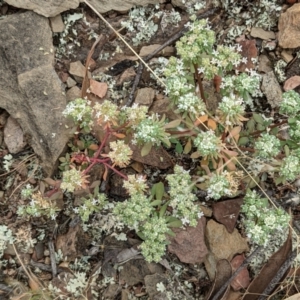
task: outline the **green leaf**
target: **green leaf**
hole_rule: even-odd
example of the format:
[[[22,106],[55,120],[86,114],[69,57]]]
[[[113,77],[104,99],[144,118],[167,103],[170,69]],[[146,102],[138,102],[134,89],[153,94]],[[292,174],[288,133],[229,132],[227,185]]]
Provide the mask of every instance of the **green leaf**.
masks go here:
[[[181,119],[178,119],[174,120],[168,123],[164,126],[165,129],[174,128],[175,128],[180,125],[181,121]]]
[[[270,134],[271,134],[276,136],[278,133],[279,132],[279,128],[277,127],[275,127],[270,130]]]
[[[257,124],[257,130],[261,131],[265,131],[266,128],[264,128],[266,127],[260,124]]]
[[[170,201],[169,201],[165,203],[161,208],[159,212],[159,217],[163,217],[163,216],[165,213],[167,208]]]
[[[150,205],[153,206],[157,206],[161,205],[162,201],[160,200],[155,200],[151,202]]]
[[[176,153],[181,154],[183,152],[183,148],[181,144],[182,143],[177,143],[175,149]]]
[[[164,195],[165,190],[164,188],[164,184],[161,182],[159,182],[155,184],[156,188],[155,186],[155,193],[156,199],[161,200],[162,200],[162,199]]]
[[[145,156],[148,155],[152,148],[152,143],[149,142],[147,143],[142,147],[141,152],[141,156]]]
[[[173,216],[167,216],[166,218],[166,222],[169,223],[175,221],[177,221],[179,219]]]
[[[178,220],[168,223],[168,227],[174,227],[179,228],[183,226],[182,222],[180,221],[182,220]]]
[[[189,138],[184,148],[183,153],[186,154],[187,154],[191,151],[192,147],[191,139]]]
[[[290,150],[287,144],[286,146],[285,144],[284,149],[285,155],[288,156],[290,155]]]
[[[255,131],[255,126],[256,122],[252,119],[250,119],[247,123],[247,124],[246,126],[250,134],[251,133],[254,131]]]
[[[247,137],[241,137],[238,142],[238,145],[243,146],[249,143],[249,138]]]
[[[141,232],[136,232],[137,235],[143,240],[147,239],[146,238],[145,235]]]
[[[167,233],[169,235],[173,237],[177,236],[176,235],[172,230],[168,230]]]
[[[259,124],[263,125],[264,124],[264,120],[262,116],[260,115],[262,114],[253,113],[253,119]]]

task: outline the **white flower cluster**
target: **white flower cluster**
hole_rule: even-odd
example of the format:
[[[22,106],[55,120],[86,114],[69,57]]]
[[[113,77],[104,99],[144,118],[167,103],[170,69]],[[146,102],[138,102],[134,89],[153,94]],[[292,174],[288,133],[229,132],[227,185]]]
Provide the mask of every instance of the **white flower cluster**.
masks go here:
[[[167,244],[166,235],[170,230],[166,222],[166,218],[160,218],[156,216],[150,218],[144,223],[140,232],[145,240],[140,246],[143,255],[148,262],[160,262],[161,258],[165,253],[165,249]]]
[[[184,225],[197,226],[198,220],[203,214],[199,206],[194,203],[197,199],[196,195],[192,191],[194,184],[192,181],[188,171],[186,171],[180,166],[176,165],[174,168],[174,173],[166,176],[169,186],[169,194],[171,199],[169,204],[173,209],[173,215],[181,220]]]
[[[12,244],[14,242],[14,238],[13,237],[12,232],[8,227],[4,225],[0,225],[0,258],[2,257],[5,249],[6,249],[7,245],[8,244]]]
[[[78,98],[68,103],[64,111],[62,112],[64,116],[68,116],[72,118],[75,122],[79,124],[80,128],[84,129],[87,131],[91,128],[92,124],[92,109],[90,105],[91,103],[90,101],[80,98]]]
[[[143,194],[133,194],[129,199],[122,202],[117,203],[117,204],[113,210],[113,213],[119,217],[121,221],[129,227],[133,229],[138,230],[141,223],[147,220],[153,212],[154,209],[149,199],[150,198]]]
[[[282,96],[282,101],[280,104],[280,113],[285,114],[289,117],[296,116],[297,116],[300,110],[300,95],[296,92],[293,90],[289,90],[291,91],[284,92]]]
[[[230,183],[227,176],[226,178],[226,172],[224,172],[225,174],[213,174],[209,181],[209,185],[207,191],[207,198],[214,198],[212,199],[217,200],[219,199],[223,196],[232,196],[232,193],[230,187]]]
[[[179,97],[177,107],[179,111],[183,113],[188,112],[192,114],[197,117],[201,115],[204,115],[206,110],[206,106],[203,101],[202,99],[201,99],[193,93],[188,93],[184,95]]]
[[[233,94],[232,93],[228,96],[224,96],[218,107],[220,111],[222,120],[225,124],[226,126],[241,125],[242,125],[241,121],[240,121],[242,116],[245,112],[245,108],[243,100],[241,97],[237,97]]]
[[[284,158],[280,167],[279,174],[285,178],[285,180],[293,181],[294,180],[300,175],[300,160],[299,155],[296,154],[298,153],[293,153],[293,151],[290,155]]]
[[[266,159],[269,159],[277,155],[280,151],[280,140],[273,135],[268,134],[270,133],[265,133],[261,135],[261,137],[255,143],[254,147],[257,152],[258,157]]]
[[[162,142],[169,144],[169,139],[168,135],[169,135],[165,130],[164,126],[165,124],[164,119],[163,119],[159,121],[157,115],[153,115],[151,116],[150,116],[146,119],[142,120],[137,126],[135,130],[135,132],[133,136],[133,142],[136,143],[150,143],[154,145],[160,146]]]
[[[95,197],[95,195],[91,195],[90,199],[82,198],[81,199],[83,202],[82,206],[76,207],[72,210],[77,214],[79,214],[83,222],[88,222],[89,218],[92,213],[101,211],[106,204],[107,203],[107,199],[106,195],[102,193],[98,193]]]
[[[74,192],[76,188],[77,189],[83,186],[83,183],[82,172],[74,168],[71,169],[63,172],[63,177],[61,185],[60,188],[69,192]]]
[[[107,157],[109,157],[113,163],[113,164],[118,166],[122,168],[122,167],[126,167],[130,162],[131,156],[133,152],[132,151],[130,147],[122,140],[116,140],[118,141],[110,142],[110,148],[112,149],[107,155]]]
[[[198,152],[204,157],[211,156],[215,156],[219,153],[219,149],[221,144],[221,139],[215,135],[215,131],[210,130],[205,132],[200,132],[194,140],[194,144],[197,148]]]
[[[131,195],[139,194],[143,194],[148,188],[147,184],[146,183],[146,179],[144,176],[140,175],[127,175],[128,179],[124,181],[123,186],[128,192]]]

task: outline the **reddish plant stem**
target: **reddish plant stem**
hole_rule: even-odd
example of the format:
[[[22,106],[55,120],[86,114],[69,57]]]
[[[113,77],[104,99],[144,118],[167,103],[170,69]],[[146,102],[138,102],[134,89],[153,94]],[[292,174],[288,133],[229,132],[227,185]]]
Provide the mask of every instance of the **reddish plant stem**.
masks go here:
[[[113,167],[107,163],[103,163],[104,165],[112,170],[114,171],[112,172],[114,172],[126,180],[128,179],[128,177]]]

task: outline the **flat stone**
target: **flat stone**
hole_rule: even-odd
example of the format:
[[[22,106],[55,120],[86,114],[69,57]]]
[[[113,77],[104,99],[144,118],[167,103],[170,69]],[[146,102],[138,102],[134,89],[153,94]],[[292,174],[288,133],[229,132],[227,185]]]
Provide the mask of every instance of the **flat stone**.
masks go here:
[[[253,37],[259,38],[264,40],[268,40],[275,39],[276,37],[274,32],[272,31],[267,31],[259,27],[253,27],[251,30],[250,35]]]
[[[62,18],[60,14],[58,14],[58,15],[54,17],[50,17],[49,19],[51,27],[53,33],[58,33],[63,32],[65,28],[65,24],[63,22]]]
[[[23,131],[19,124],[15,119],[10,116],[7,120],[7,121],[4,128],[4,141],[7,147],[9,152],[13,154],[17,153],[23,150],[26,145],[26,142],[24,136]]]
[[[70,68],[69,73],[72,75],[77,76],[83,78],[85,75],[85,68],[83,64],[79,61],[74,62],[70,63]]]
[[[69,102],[76,99],[81,97],[81,92],[80,88],[76,87],[78,86],[74,86],[68,90],[66,94],[67,101]]]
[[[53,48],[52,41],[52,33],[50,28],[48,19],[30,11],[22,13],[10,15],[0,21],[0,28],[6,28],[0,31],[0,107],[4,108],[20,125],[29,144],[41,160],[41,164],[47,176],[51,176],[56,166],[57,161],[64,149],[68,140],[68,133],[65,127],[66,119],[62,114],[62,112],[66,106],[66,99],[63,93],[61,82],[53,67],[54,63],[54,54],[50,52]]]
[[[272,108],[275,108],[279,106],[282,100],[282,92],[281,88],[273,71],[272,71],[263,75],[262,83],[261,88],[263,92],[266,96],[268,102]]]
[[[135,99],[135,103],[142,105],[148,106],[149,108],[152,104],[155,96],[155,90],[151,88],[142,88],[137,91],[137,94]]]
[[[228,233],[224,225],[218,223],[213,220],[209,220],[207,224],[205,237],[208,244],[208,247],[213,255],[214,255],[217,261],[221,259],[226,259],[231,261],[235,254],[240,254],[249,250],[247,242],[240,234],[236,228],[232,233]]]
[[[299,29],[300,25],[300,3],[297,3],[292,6],[284,13],[282,13],[279,19],[278,28],[279,29],[278,38],[279,46],[283,48],[298,48],[300,45],[300,33]]]
[[[145,6],[149,4],[157,4],[157,0],[125,0],[127,1],[119,0],[113,0],[115,1],[107,0],[89,0],[89,2],[98,12],[103,13],[107,12],[111,10],[115,10],[120,12],[124,12],[130,9],[134,6]]]
[[[68,87],[70,88],[76,85],[76,81],[74,80],[70,77],[69,76],[66,82]]]
[[[74,9],[78,7],[80,2],[82,1],[78,0],[49,0],[45,1],[35,0],[5,0],[8,4],[13,6],[15,7],[22,8],[28,10],[32,10],[38,14],[42,15],[46,17],[54,17],[61,13],[70,9]]]
[[[258,71],[260,72],[267,73],[273,70],[271,61],[269,59],[266,55],[260,55],[258,59],[259,64],[258,65]]]
[[[284,50],[281,52],[281,56],[286,63],[288,63],[293,60],[293,56],[290,51]]]

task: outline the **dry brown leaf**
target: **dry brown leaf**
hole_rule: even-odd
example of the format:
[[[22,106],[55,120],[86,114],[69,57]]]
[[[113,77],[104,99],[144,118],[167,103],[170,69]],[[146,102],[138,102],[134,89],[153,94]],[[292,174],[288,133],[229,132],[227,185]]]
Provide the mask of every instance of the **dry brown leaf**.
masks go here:
[[[300,85],[300,76],[298,76],[296,75],[291,77],[285,81],[283,89],[285,90],[283,91],[287,91],[295,89],[296,87]]]
[[[88,96],[87,91],[89,87],[88,69],[91,63],[92,56],[97,45],[100,41],[101,40],[102,40],[101,45],[104,45],[105,41],[106,43],[107,38],[106,36],[100,35],[96,40],[92,46],[92,47],[87,57],[85,67],[85,75],[83,79],[81,91],[81,97],[84,98],[87,96]]]
[[[208,128],[213,129],[211,130],[215,130],[217,127],[217,123],[212,119],[208,119],[207,124]]]
[[[176,228],[172,229],[176,236],[174,237],[169,237],[170,243],[168,247],[169,252],[176,254],[180,261],[186,263],[199,263],[203,262],[208,252],[205,242],[204,237],[205,228],[206,222],[206,218],[202,217],[198,222],[197,227],[186,226],[186,229]]]
[[[236,291],[238,291],[241,289],[245,289],[249,286],[250,282],[250,278],[249,273],[246,266],[244,267],[232,281],[231,283],[231,287]],[[245,258],[244,254],[240,254],[242,255],[236,255],[232,260],[230,263],[231,263],[233,273],[238,269],[243,262]]]
[[[91,79],[90,80],[90,90],[92,93],[100,98],[102,98],[106,95],[108,87],[107,83],[103,82],[99,82],[95,80]]]
[[[238,199],[234,199],[230,200],[215,202],[212,206],[213,210],[213,214],[216,220],[225,226],[228,232],[231,233],[233,232],[236,224],[236,222],[240,212],[240,208],[243,202],[243,199],[239,198]]]
[[[226,282],[230,278],[232,274],[232,270],[231,265],[229,261],[225,259],[224,259],[217,261],[216,268],[216,274],[214,282],[206,298],[206,300],[213,299],[213,298],[219,290]],[[229,285],[227,288],[220,299],[227,299],[226,294],[227,294],[230,287]]]
[[[292,250],[292,243],[291,232],[286,241],[277,252],[273,254],[266,264],[264,266],[261,271],[254,279],[249,286],[242,300],[254,300],[258,299],[261,294],[265,289],[281,267],[286,260],[290,254]]]

